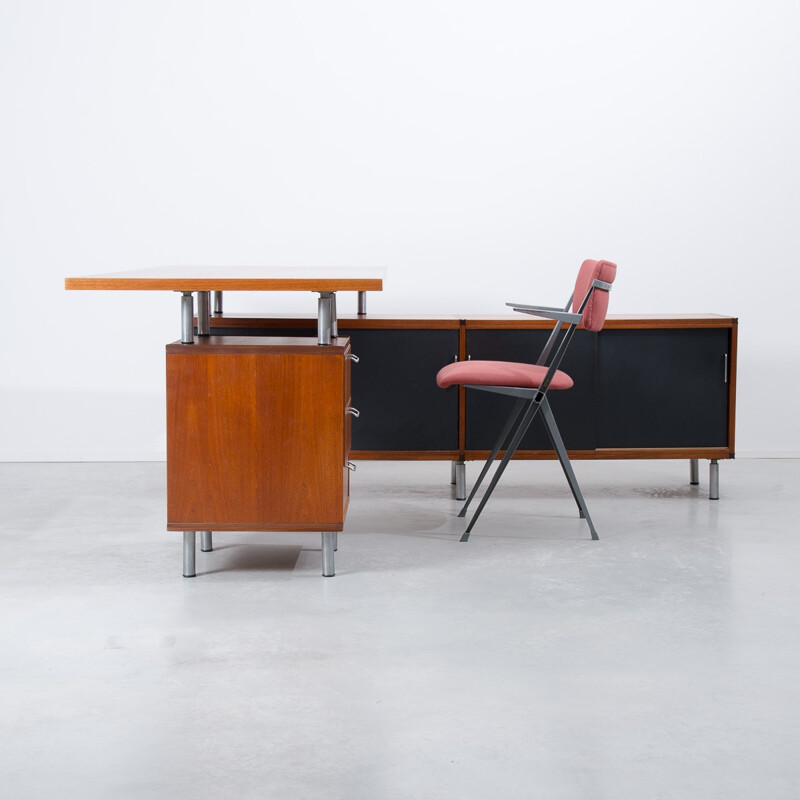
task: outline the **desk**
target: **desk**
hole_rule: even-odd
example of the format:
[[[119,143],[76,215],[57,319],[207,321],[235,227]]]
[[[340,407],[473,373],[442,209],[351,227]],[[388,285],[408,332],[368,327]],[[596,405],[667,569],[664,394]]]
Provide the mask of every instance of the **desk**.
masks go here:
[[[336,291],[354,291],[358,293],[358,314],[366,314],[366,292],[382,290],[385,271],[377,268],[265,267],[164,266],[143,269],[69,278],[65,278],[65,289],[70,290],[100,290],[173,291],[181,293],[181,343],[189,344],[193,343],[194,291],[198,296],[197,311],[198,335],[209,335],[212,304],[209,295],[213,293],[213,314],[222,314],[222,291],[306,291],[319,294],[317,314],[318,324],[318,345],[328,345],[337,334]]]
[[[383,290],[383,269],[238,267],[160,267],[65,279],[66,290],[117,290],[172,291],[181,293],[181,340],[167,346],[168,529],[183,531],[183,576],[195,577],[195,531],[201,530],[201,551],[212,550],[212,530],[314,530],[322,533],[322,575],[334,575],[333,553],[337,545],[337,532],[343,528],[349,496],[350,419],[359,412],[350,406],[350,364],[355,361],[346,338],[338,336],[336,292],[357,291],[359,315],[366,315],[366,292]],[[212,298],[214,315],[222,315],[222,291],[304,291],[318,294],[316,346],[306,338],[276,337],[251,338],[211,336]],[[197,339],[194,333],[194,292],[197,296]]]

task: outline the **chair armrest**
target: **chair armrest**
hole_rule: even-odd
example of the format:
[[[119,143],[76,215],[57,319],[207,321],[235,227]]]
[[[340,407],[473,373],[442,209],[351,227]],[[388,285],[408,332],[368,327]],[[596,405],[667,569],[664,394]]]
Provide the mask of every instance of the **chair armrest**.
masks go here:
[[[570,324],[579,324],[582,319],[582,314],[577,314],[571,313],[559,308],[540,306],[534,306],[522,304],[508,303],[506,305],[510,307],[515,311]]]

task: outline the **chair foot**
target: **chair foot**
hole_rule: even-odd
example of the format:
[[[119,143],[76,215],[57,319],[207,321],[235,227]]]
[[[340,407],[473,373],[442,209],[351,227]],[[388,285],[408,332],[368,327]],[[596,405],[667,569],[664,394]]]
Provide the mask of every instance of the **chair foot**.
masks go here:
[[[459,541],[462,542],[467,542],[469,539],[470,534],[469,532],[465,532],[461,537]]]

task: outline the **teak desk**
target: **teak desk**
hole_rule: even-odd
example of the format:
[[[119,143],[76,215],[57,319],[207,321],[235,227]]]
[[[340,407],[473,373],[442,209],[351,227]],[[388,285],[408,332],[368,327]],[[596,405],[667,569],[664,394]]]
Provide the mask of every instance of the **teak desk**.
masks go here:
[[[212,530],[271,530],[322,531],[322,575],[333,577],[337,532],[343,529],[349,497],[350,420],[360,412],[350,406],[350,363],[358,360],[351,352],[348,338],[338,336],[336,292],[357,291],[359,315],[366,314],[366,292],[383,290],[383,269],[235,267],[161,267],[65,279],[66,290],[157,290],[181,292],[181,340],[167,345],[167,442],[168,530],[183,531],[183,576],[195,577],[196,531],[201,530],[201,550],[212,551]],[[302,291],[318,293],[317,342],[304,337],[267,337],[211,336],[210,314],[222,314],[222,291]],[[197,339],[194,333],[194,292],[197,296]]]

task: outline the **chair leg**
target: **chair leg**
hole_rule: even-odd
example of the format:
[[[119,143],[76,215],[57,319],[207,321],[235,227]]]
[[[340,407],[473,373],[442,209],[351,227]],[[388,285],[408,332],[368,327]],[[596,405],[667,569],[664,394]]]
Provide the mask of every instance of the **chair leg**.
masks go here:
[[[541,400],[534,399],[530,403],[510,442],[507,447],[503,458],[498,466],[486,491],[465,532],[460,539],[461,543],[468,541],[470,533],[510,460],[513,456],[541,406]]]
[[[591,519],[589,512],[570,462],[568,455],[547,399],[545,397],[542,402],[542,411],[544,423],[563,470],[566,478],[579,509],[580,516],[587,520],[593,540],[600,540],[598,535]]]
[[[509,434],[514,424],[518,418],[526,402],[525,398],[518,398],[502,430],[490,455],[484,465],[464,505],[460,511],[457,517],[464,517],[468,508],[476,493],[483,481],[498,453]]]

